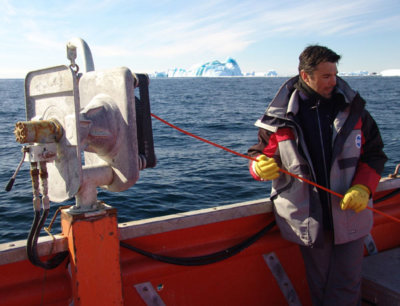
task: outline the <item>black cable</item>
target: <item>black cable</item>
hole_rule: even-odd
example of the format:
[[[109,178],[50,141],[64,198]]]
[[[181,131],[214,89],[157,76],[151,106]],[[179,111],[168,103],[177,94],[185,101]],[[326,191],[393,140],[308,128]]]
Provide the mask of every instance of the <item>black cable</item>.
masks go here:
[[[68,250],[57,254],[50,259],[44,262],[40,260],[37,250],[37,243],[41,229],[42,229],[49,213],[49,208],[43,211],[39,221],[38,218],[40,212],[35,212],[35,215],[31,230],[28,237],[27,244],[27,248],[28,258],[33,265],[43,268],[47,270],[53,269],[60,265],[65,259],[69,254]]]
[[[40,220],[40,211],[35,211],[34,217],[29,234],[27,240],[27,255],[29,260],[33,263],[34,261],[34,257],[33,250],[32,245],[33,247],[33,242],[35,234],[38,224]]]
[[[388,199],[400,193],[400,188],[398,188],[392,191],[388,194],[377,199],[373,201],[374,204],[379,203]]]
[[[274,220],[257,233],[236,245],[224,250],[220,251],[210,254],[200,256],[192,257],[174,257],[161,255],[152,253],[138,248],[128,244],[121,241],[120,246],[136,252],[140,254],[158,261],[176,265],[191,266],[196,266],[205,265],[213,263],[229,258],[245,249],[255,242],[275,226],[276,222]]]

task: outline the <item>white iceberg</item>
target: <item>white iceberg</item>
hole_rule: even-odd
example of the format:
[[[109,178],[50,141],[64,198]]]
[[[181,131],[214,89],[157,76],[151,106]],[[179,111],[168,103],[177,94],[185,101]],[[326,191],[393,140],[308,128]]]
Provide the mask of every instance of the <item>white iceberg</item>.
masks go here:
[[[238,64],[234,59],[229,57],[225,62],[221,62],[216,60],[202,64],[194,65],[188,70],[181,68],[177,68],[169,69],[167,73],[168,77],[216,77],[239,76],[243,76],[240,68]]]
[[[339,72],[338,75],[341,76],[368,76],[369,74],[369,72],[365,70],[359,70],[361,71],[345,72]]]
[[[382,71],[381,74],[383,76],[400,76],[400,69],[389,69]]]
[[[277,74],[276,70],[271,69],[266,72],[253,72],[252,76],[259,77],[276,77],[278,76],[278,72]]]
[[[179,68],[172,68],[174,69],[169,69],[167,73],[167,76],[170,77],[186,77],[187,75],[187,71],[185,69]]]
[[[165,72],[160,72],[156,71],[152,73],[149,73],[149,77],[152,78],[164,78],[168,77],[167,73]]]

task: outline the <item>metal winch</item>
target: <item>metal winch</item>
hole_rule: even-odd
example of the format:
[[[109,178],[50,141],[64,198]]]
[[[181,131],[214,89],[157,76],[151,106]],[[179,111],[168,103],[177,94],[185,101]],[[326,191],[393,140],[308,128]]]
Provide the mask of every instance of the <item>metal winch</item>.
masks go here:
[[[97,187],[116,192],[123,191],[135,184],[139,177],[139,171],[145,168],[154,167],[156,163],[153,142],[148,89],[149,80],[146,74],[133,74],[128,68],[124,67],[95,72],[91,52],[87,44],[82,39],[76,38],[67,43],[67,56],[71,63],[68,67],[64,65],[29,72],[25,79],[26,121],[16,123],[15,132],[17,142],[23,144],[23,157],[5,190],[10,191],[16,176],[24,161],[30,162],[33,196],[34,219],[27,241],[27,257],[34,265],[47,269],[55,268],[70,254],[74,256],[75,250],[60,253],[45,261],[39,258],[37,244],[40,232],[44,225],[50,209],[50,201],[60,203],[75,197],[75,205],[62,211],[62,218],[68,225],[63,226],[63,234],[74,241],[69,229],[74,228],[75,220],[89,218],[88,222],[92,222],[91,216],[103,216],[95,221],[102,224],[101,229],[109,234],[98,233],[91,238],[104,237],[117,230],[115,209],[97,199]],[[77,49],[82,50],[84,72],[80,72],[75,60],[77,56]],[[118,239],[115,234],[107,243],[116,244]],[[97,240],[100,249],[105,242],[104,239]],[[140,99],[135,96],[135,88],[139,88]],[[114,224],[112,228],[106,227],[110,224]],[[64,227],[68,228],[64,234]],[[81,237],[88,233],[84,232]]]
[[[17,123],[15,130],[16,140],[25,145],[26,160],[32,163],[46,163],[48,178],[48,194],[43,194],[44,190],[40,190],[43,196],[48,196],[51,202],[63,202],[75,196],[76,202],[72,209],[79,212],[99,209],[99,201],[97,201],[97,187],[116,192],[126,190],[136,182],[139,176],[139,171],[146,167],[155,167],[155,159],[152,135],[148,93],[139,99],[135,95],[135,87],[140,87],[140,94],[148,89],[148,77],[144,75],[136,75],[127,68],[123,67],[101,71],[95,71],[91,53],[87,44],[81,39],[73,39],[67,43],[67,55],[71,62],[70,66],[57,66],[27,73],[25,81],[25,89],[27,121]],[[79,67],[76,63],[77,49],[82,50],[84,61],[84,72],[79,74]]]

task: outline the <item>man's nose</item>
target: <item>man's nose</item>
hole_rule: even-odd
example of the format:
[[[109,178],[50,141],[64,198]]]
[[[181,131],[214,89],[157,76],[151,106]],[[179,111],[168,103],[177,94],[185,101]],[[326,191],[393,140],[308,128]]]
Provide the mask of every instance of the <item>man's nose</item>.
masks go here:
[[[335,76],[331,78],[330,85],[332,86],[336,86],[336,76]]]

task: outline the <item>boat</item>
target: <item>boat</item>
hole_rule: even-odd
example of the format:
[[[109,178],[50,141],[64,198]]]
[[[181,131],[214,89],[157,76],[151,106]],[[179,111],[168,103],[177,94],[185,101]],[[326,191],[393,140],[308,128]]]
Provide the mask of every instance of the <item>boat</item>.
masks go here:
[[[272,203],[268,198],[117,224],[117,209],[97,199],[96,187],[100,186],[111,191],[118,192],[131,187],[138,178],[138,171],[156,165],[152,139],[147,80],[145,75],[136,75],[126,68],[119,68],[106,71],[95,71],[89,47],[82,39],[74,39],[67,43],[67,53],[72,65],[52,67],[28,73],[25,82],[27,121],[16,123],[16,140],[24,144],[25,160],[31,163],[35,212],[32,230],[27,239],[0,244],[0,305],[311,305],[311,300],[305,275],[305,270],[298,246],[282,238],[274,220]],[[396,271],[400,266],[400,180],[399,165],[389,177],[382,178],[374,195],[374,227],[365,241],[365,257],[363,267],[363,303],[367,305],[400,305],[400,279]],[[61,206],[57,212],[61,219],[62,232],[56,235],[39,236],[48,213],[49,201],[61,203],[75,196],[75,206]],[[81,74],[75,61],[77,49],[82,51],[85,65]],[[133,95],[135,88],[139,88],[140,100]]]

